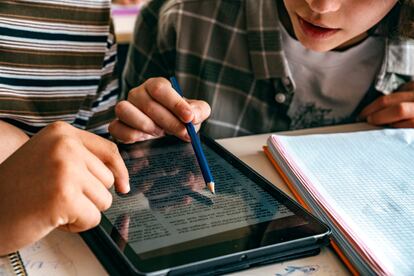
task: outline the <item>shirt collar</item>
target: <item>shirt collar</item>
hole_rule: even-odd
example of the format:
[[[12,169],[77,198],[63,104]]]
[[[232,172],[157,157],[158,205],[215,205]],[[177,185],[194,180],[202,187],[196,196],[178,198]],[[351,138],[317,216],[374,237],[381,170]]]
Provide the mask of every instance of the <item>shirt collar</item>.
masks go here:
[[[388,94],[398,89],[403,84],[414,79],[414,39],[395,39],[386,39],[386,46],[383,64],[377,78],[375,85],[376,89],[384,94]]]

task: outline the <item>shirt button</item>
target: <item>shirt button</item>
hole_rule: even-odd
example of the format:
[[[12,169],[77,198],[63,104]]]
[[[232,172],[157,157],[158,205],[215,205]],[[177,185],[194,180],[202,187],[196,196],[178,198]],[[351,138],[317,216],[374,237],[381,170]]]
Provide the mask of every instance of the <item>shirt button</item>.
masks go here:
[[[292,85],[291,84],[290,79],[288,78],[283,78],[282,81],[283,85],[288,86]]]
[[[281,104],[285,102],[286,100],[286,95],[282,93],[277,93],[275,96],[275,100],[276,102]]]

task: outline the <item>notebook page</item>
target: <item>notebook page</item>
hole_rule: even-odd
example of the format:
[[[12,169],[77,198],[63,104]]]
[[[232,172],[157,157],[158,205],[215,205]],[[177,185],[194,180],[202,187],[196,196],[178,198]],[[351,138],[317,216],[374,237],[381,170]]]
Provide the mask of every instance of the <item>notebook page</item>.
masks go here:
[[[48,235],[42,239],[20,250],[21,256],[27,271],[28,275],[32,276],[55,275],[64,276],[81,275],[96,276],[107,275],[107,273],[100,263],[79,235],[58,230],[54,230]]]
[[[4,256],[0,257],[0,276],[3,276],[14,275],[14,272],[9,260],[7,256]]]
[[[326,205],[335,210],[345,228],[352,229],[352,236],[356,238],[361,247],[367,249],[372,258],[381,265],[384,272],[396,275],[407,274],[414,272],[414,231],[414,174],[413,170],[414,158],[414,130],[389,129],[351,133],[298,136],[273,136],[273,143],[277,143],[285,154],[287,159],[294,160],[294,165],[303,178],[307,180],[324,200]]]

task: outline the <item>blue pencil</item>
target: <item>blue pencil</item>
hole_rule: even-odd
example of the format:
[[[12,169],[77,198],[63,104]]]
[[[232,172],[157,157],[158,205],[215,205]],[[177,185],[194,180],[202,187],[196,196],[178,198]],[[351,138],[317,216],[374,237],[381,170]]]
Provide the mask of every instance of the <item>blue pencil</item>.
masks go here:
[[[205,156],[201,146],[201,143],[193,125],[190,121],[189,123],[186,123],[186,128],[191,140],[191,143],[193,148],[202,173],[204,179],[209,190],[215,195],[215,184],[209,167]],[[170,80],[172,86],[177,92],[182,97],[182,91],[175,77],[171,77]]]

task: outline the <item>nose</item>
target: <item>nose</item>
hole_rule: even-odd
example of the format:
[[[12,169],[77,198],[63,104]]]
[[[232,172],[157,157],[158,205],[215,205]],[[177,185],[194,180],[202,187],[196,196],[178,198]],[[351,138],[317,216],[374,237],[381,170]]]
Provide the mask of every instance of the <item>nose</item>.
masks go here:
[[[341,0],[306,0],[311,10],[318,13],[322,14],[332,12],[338,11],[341,5]]]

